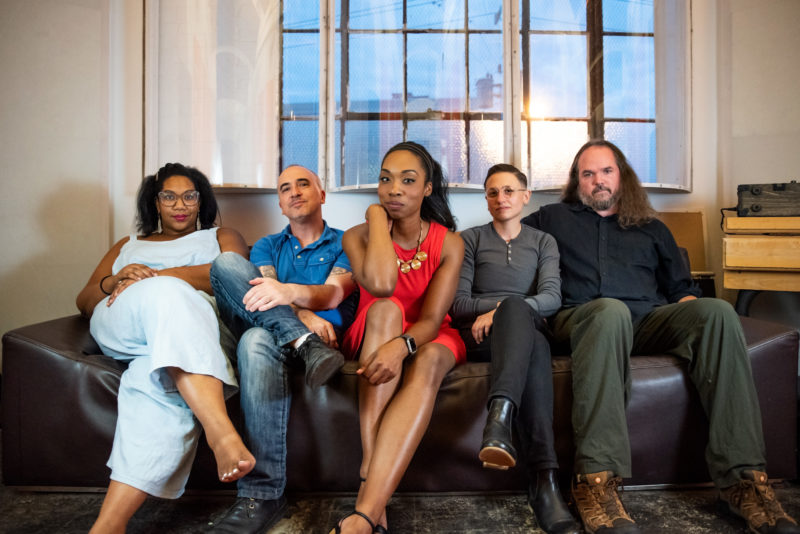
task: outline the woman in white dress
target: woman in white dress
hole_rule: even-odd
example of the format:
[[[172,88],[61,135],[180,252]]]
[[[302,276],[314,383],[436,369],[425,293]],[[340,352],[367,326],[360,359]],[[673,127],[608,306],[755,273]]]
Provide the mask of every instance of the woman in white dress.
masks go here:
[[[219,479],[226,482],[237,480],[253,469],[255,461],[228,417],[224,400],[238,388],[232,368],[220,345],[220,334],[209,277],[210,263],[223,251],[234,251],[247,258],[249,253],[241,235],[234,230],[214,227],[218,209],[208,179],[198,170],[178,164],[168,164],[142,182],[137,198],[137,225],[139,234],[121,239],[105,255],[76,299],[80,312],[91,319],[90,330],[104,354],[129,363],[121,379],[118,398],[118,418],[109,464],[111,471],[109,488],[92,532],[124,532],[127,524],[148,494],[163,498],[177,498],[183,493],[196,450],[201,428],[216,458]]]

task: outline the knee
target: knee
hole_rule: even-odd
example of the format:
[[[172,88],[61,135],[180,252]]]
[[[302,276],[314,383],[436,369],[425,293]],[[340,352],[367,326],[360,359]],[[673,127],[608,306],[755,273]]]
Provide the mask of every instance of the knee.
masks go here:
[[[368,308],[366,316],[366,328],[371,329],[391,327],[398,324],[402,327],[402,320],[403,316],[402,311],[396,302],[390,299],[378,299]]]
[[[535,313],[528,303],[521,297],[517,296],[509,296],[502,300],[495,313],[495,320],[501,320],[510,317],[516,317],[531,312]]]
[[[256,275],[254,266],[245,258],[235,252],[228,251],[220,254],[217,257],[212,263],[210,273],[212,280],[221,278],[240,277],[249,279]]]
[[[258,369],[262,369],[278,365],[282,365],[282,350],[271,333],[264,329],[259,327],[249,328],[242,336],[237,347],[237,359],[240,376],[245,377],[258,374]]]
[[[203,298],[198,296],[195,289],[187,282],[181,279],[170,276],[155,276],[138,281],[133,287],[138,290],[147,292],[147,306],[157,311],[160,310],[169,311],[170,315],[174,313],[176,303],[189,302],[196,298]]]
[[[610,328],[616,327],[629,327],[632,323],[631,314],[629,309],[621,300],[610,298],[599,298],[587,304],[589,308],[587,317],[590,321],[603,324]]]
[[[691,300],[685,302],[686,307],[692,309],[699,319],[727,321],[738,321],[738,316],[735,310],[731,304],[721,299],[713,298],[699,298],[701,299]]]
[[[443,345],[436,343],[428,343],[420,347],[417,354],[409,366],[406,374],[404,380],[409,383],[420,385],[430,389],[438,390],[445,376],[455,363],[455,357],[450,350]]]

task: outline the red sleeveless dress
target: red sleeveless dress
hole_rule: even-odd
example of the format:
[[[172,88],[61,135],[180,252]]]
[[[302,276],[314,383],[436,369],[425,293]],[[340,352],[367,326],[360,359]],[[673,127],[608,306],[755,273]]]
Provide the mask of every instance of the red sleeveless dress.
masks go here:
[[[420,250],[426,252],[428,256],[427,260],[422,262],[420,269],[398,274],[398,278],[394,293],[389,299],[395,302],[403,313],[403,332],[418,320],[428,286],[441,261],[441,253],[444,239],[448,229],[432,220],[428,234],[420,245]],[[368,309],[378,299],[360,287],[360,299],[355,319],[345,334],[342,346],[342,352],[351,359],[356,359],[364,336],[366,316]],[[465,346],[457,330],[451,327],[451,317],[446,314],[440,327],[438,336],[430,342],[446,346],[453,354],[458,365],[466,360]],[[416,252],[416,248],[408,250],[404,249],[393,243],[397,255],[401,261],[411,260]]]

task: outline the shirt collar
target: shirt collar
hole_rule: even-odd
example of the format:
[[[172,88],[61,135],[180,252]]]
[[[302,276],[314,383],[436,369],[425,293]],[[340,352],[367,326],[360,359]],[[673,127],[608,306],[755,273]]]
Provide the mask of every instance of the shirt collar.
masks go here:
[[[584,211],[594,215],[602,219],[615,221],[619,218],[617,212],[609,216],[604,217],[600,215],[594,210],[581,202],[573,202],[568,204],[569,210],[576,212],[580,212]]]
[[[327,222],[323,221],[324,226],[323,231],[317,241],[304,248],[315,248],[325,244],[336,238],[335,232],[327,225]],[[287,224],[280,234],[283,241],[290,241],[294,240],[299,242],[295,236],[291,233],[291,226]]]

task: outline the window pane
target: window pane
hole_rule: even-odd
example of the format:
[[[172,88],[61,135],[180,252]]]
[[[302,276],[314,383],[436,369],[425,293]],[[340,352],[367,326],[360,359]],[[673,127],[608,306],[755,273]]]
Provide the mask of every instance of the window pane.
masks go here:
[[[655,149],[656,139],[654,123],[630,123],[606,122],[605,127],[605,138],[614,143],[623,151],[642,183],[656,183],[656,166]]]
[[[530,72],[531,101],[522,105],[530,117],[542,117],[583,118],[587,117],[587,106],[586,37],[571,35],[530,35]]]
[[[283,116],[318,116],[319,92],[319,33],[303,34],[283,33]]]
[[[344,141],[345,153],[345,165],[343,185],[376,184],[380,169],[381,158],[390,147],[402,141],[402,123],[398,121],[347,121],[345,128],[345,137]]]
[[[403,111],[403,76],[402,35],[351,35],[349,39],[349,111],[385,111]]]
[[[419,121],[409,121],[407,139],[424,145],[435,159],[442,165],[446,178],[451,182],[465,183],[467,179],[466,172],[466,150],[464,126],[463,121],[432,121],[423,120]]]
[[[586,31],[586,0],[521,0],[521,4],[530,1],[530,28],[534,30],[577,31]]]
[[[283,27],[286,29],[317,29],[320,27],[319,22],[319,10],[320,12],[319,0],[303,0],[302,2],[292,1],[283,1]]]
[[[471,29],[495,29],[500,30],[502,27],[502,0],[469,0],[468,5],[469,12],[468,15],[468,24]]]
[[[654,29],[653,17],[654,13],[653,8],[653,0],[604,0],[602,5],[603,13],[603,23],[604,31],[609,32],[642,33],[652,33]]]
[[[530,177],[533,188],[559,188],[566,183],[570,166],[576,152],[588,139],[586,122],[564,122],[530,121],[531,154],[531,168]]]
[[[282,142],[282,168],[295,164],[301,165],[316,172],[318,165],[318,121],[283,121]]]
[[[503,59],[502,42],[502,36],[498,34],[479,34],[469,36],[470,96],[470,111],[487,111],[501,112],[503,107],[503,83],[502,63]]]
[[[604,44],[604,102],[605,116],[609,118],[638,118],[655,119],[655,92],[654,41],[652,37],[611,36],[603,38]]]
[[[470,121],[469,166],[470,171],[468,183],[482,185],[486,173],[491,166],[504,161],[504,142],[503,123],[500,119],[495,121]]]
[[[349,28],[354,29],[399,29],[403,27],[403,2],[395,0],[350,0],[349,5]]]
[[[408,111],[425,111],[429,109],[440,111],[462,111],[465,107],[465,53],[464,34],[427,34],[419,35],[408,35],[407,81],[408,91]]]
[[[438,1],[436,2],[421,2],[419,3],[409,2],[407,10],[407,24],[408,28],[419,29],[427,28],[434,29],[460,29],[464,28],[464,0],[449,0],[445,2]]]

